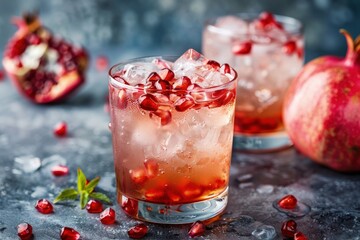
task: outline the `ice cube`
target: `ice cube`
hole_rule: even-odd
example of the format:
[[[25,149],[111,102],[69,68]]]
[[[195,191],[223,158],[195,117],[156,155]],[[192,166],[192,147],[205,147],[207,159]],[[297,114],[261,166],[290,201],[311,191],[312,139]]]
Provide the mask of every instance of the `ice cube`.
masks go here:
[[[178,78],[182,76],[195,76],[194,71],[207,63],[208,60],[202,55],[198,52],[193,49],[189,49],[181,56],[175,61],[173,66],[173,70],[176,76],[176,78]]]
[[[136,63],[126,64],[124,67],[124,73],[123,78],[131,85],[135,85],[140,83],[145,84],[147,78],[152,72],[156,72],[158,69],[156,65],[152,63],[144,62],[138,63],[140,62]]]
[[[135,127],[132,132],[132,142],[136,145],[145,146],[150,145],[150,146],[154,145],[159,142],[158,141],[158,135],[157,128],[154,122],[149,118],[150,119],[145,119],[142,121],[138,121]]]
[[[252,234],[256,239],[263,240],[271,240],[275,238],[277,234],[276,235],[276,231],[274,227],[269,225],[261,225],[252,232]]]
[[[15,174],[30,173],[34,172],[40,168],[41,164],[41,163],[40,159],[31,155],[26,155],[28,156],[20,156],[15,158],[14,161],[14,168],[12,172]]]
[[[238,17],[234,16],[226,16],[218,19],[215,25],[220,28],[223,29],[228,30],[230,33],[235,34],[243,34],[248,32],[248,22],[247,22],[243,20]]]
[[[229,78],[223,74],[217,71],[205,70],[201,70],[203,71],[196,71],[195,73],[200,75],[201,74],[204,78],[204,80],[200,82],[201,81],[196,81],[194,82],[198,84],[202,87],[205,88],[214,86],[218,86],[226,83],[229,82]]]

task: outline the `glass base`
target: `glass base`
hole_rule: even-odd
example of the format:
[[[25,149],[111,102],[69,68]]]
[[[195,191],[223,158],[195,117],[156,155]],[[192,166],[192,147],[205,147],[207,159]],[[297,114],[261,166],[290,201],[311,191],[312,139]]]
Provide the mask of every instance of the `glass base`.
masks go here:
[[[133,212],[130,216],[141,220],[154,223],[169,224],[182,224],[191,223],[202,220],[207,220],[213,218],[222,213],[226,206],[228,201],[228,187],[221,194],[211,199],[206,200],[193,203],[173,205],[169,205],[156,203],[152,203],[144,201],[132,199],[122,195],[118,197],[119,203],[122,206],[130,201],[137,202],[137,212]]]
[[[244,134],[234,133],[233,146],[235,150],[247,152],[262,153],[282,150],[290,147],[293,145],[286,132],[276,132],[278,133],[256,134]]]

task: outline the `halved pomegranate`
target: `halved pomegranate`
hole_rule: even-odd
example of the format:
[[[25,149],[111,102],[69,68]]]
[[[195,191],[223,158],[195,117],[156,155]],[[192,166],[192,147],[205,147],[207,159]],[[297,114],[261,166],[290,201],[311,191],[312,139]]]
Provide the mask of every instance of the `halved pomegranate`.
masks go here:
[[[9,41],[4,53],[3,64],[5,69],[13,81],[15,85],[22,94],[35,103],[42,104],[54,102],[63,99],[76,89],[85,81],[84,72],[88,63],[88,57],[84,48],[75,46],[64,40],[53,36],[52,32],[42,25],[36,14],[26,14],[21,18],[15,18],[14,23],[18,26],[18,30],[15,34]]]

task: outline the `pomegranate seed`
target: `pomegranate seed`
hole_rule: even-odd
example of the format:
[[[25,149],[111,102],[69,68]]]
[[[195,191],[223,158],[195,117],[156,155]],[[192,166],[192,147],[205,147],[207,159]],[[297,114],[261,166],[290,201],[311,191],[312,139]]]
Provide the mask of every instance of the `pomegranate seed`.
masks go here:
[[[5,75],[4,71],[1,69],[0,70],[0,81],[4,79]]]
[[[145,196],[147,200],[151,200],[154,201],[159,200],[163,200],[162,198],[164,197],[165,193],[163,189],[161,188],[157,188],[153,189],[150,189],[145,192]]]
[[[119,109],[125,109],[127,106],[127,95],[125,90],[123,89],[121,89],[118,94],[118,105]]]
[[[252,43],[250,42],[242,42],[244,43],[237,44],[233,46],[232,50],[233,54],[238,55],[245,55],[250,53],[252,48]]]
[[[229,64],[226,63],[222,65],[220,69],[220,73],[221,72],[225,74],[230,74],[231,72],[231,68]]]
[[[115,220],[115,211],[111,208],[106,208],[105,210],[100,213],[100,220],[102,224],[109,225],[114,224]]]
[[[184,76],[176,80],[173,84],[173,89],[178,90],[187,90],[187,89],[191,84],[191,79],[186,76]]]
[[[295,41],[289,41],[287,42],[283,45],[282,50],[283,52],[289,55],[293,55],[291,54],[295,53],[297,46],[296,48],[296,44]]]
[[[264,21],[268,23],[271,23],[275,21],[273,14],[272,14],[269,12],[263,12],[259,15],[259,19]]]
[[[199,186],[193,183],[187,183],[189,184],[185,185],[184,189],[182,190],[182,194],[184,198],[186,198],[190,200],[198,197],[203,193],[203,189]]]
[[[61,240],[76,240],[80,239],[81,236],[80,235],[77,231],[72,228],[68,227],[64,227],[61,229],[60,236]]]
[[[20,223],[17,227],[17,229],[18,235],[21,240],[27,240],[32,238],[32,226],[30,224],[26,223]]]
[[[41,43],[41,39],[36,35],[34,34],[32,35],[31,35],[29,39],[29,43],[33,45],[37,45]]]
[[[146,182],[148,178],[146,172],[146,170],[142,168],[140,168],[133,170],[134,169],[129,170],[129,173],[131,178],[134,183],[138,184],[142,184]]]
[[[153,72],[151,73],[150,73],[146,81],[147,82],[155,82],[159,80],[162,80],[160,76],[157,74],[159,73]]]
[[[282,235],[286,237],[293,238],[295,233],[296,233],[297,229],[297,223],[293,220],[289,220],[285,222],[282,225],[281,229]]]
[[[145,158],[144,163],[146,170],[147,176],[151,178],[154,177],[156,177],[158,173],[159,169],[159,164],[158,166],[157,160],[153,159],[146,159]]]
[[[181,195],[172,190],[167,190],[166,193],[167,196],[172,203],[176,203],[180,201],[181,199]]]
[[[87,211],[90,213],[101,213],[103,211],[103,207],[102,203],[96,200],[89,200],[86,206]]]
[[[295,196],[291,195],[287,195],[285,196],[281,199],[279,200],[278,204],[281,208],[288,209],[294,209],[297,205],[297,198],[296,200]]]
[[[195,237],[202,236],[205,231],[205,225],[200,221],[196,221],[198,222],[193,223],[188,233],[189,237],[193,238]]]
[[[109,64],[108,58],[105,56],[98,56],[96,59],[96,68],[98,71],[102,71],[107,69]]]
[[[160,117],[161,121],[161,125],[164,126],[170,123],[172,119],[172,115],[170,111],[164,110],[160,110],[160,109],[152,113],[155,115],[159,117]]]
[[[145,95],[141,95],[138,100],[139,103],[141,108],[145,110],[152,111],[156,111],[158,109],[158,105],[156,97],[150,94],[143,94]]]
[[[207,66],[208,65],[215,69],[216,70],[218,70],[220,68],[220,64],[216,61],[212,60],[210,60],[207,62]]]
[[[143,237],[147,234],[148,230],[148,228],[145,224],[141,223],[133,227],[128,230],[128,236],[131,238],[135,239],[139,239]]]
[[[174,72],[167,68],[162,69],[159,73],[158,73],[161,78],[162,79],[166,81],[170,81],[174,79],[175,75]]]
[[[39,212],[43,214],[48,214],[53,213],[53,207],[51,203],[46,199],[42,199],[38,200],[35,206],[35,207],[37,210]]]
[[[160,80],[156,81],[154,85],[156,89],[163,90],[170,90],[171,88],[171,86],[169,82],[165,80]]]
[[[51,170],[52,174],[55,176],[63,176],[68,175],[69,171],[69,168],[67,166],[61,165],[56,165],[58,166],[54,166]]]
[[[195,104],[193,99],[188,97],[185,97],[178,99],[174,104],[176,110],[180,112],[183,112],[194,106]]]
[[[67,135],[67,126],[66,122],[61,122],[57,124],[54,129],[54,134],[59,137],[63,137]]]
[[[297,232],[296,234],[295,232],[294,239],[295,240],[308,240],[308,238],[301,232]]]
[[[220,106],[228,104],[229,102],[235,98],[235,93],[234,95],[233,91],[229,91],[225,90],[226,91],[221,97],[216,100],[212,102],[208,105],[209,108],[213,108],[220,107]]]
[[[132,216],[135,216],[137,214],[138,210],[138,202],[136,200],[130,199],[126,199],[126,200],[122,202],[121,206],[124,211],[128,214]]]

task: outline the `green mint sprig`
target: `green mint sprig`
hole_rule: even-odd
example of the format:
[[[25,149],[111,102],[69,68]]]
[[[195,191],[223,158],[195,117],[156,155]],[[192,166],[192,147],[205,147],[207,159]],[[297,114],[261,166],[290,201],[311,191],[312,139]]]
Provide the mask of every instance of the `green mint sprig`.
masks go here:
[[[104,194],[99,192],[93,192],[95,187],[97,186],[100,180],[100,176],[93,179],[87,184],[86,183],[86,177],[82,170],[78,167],[77,174],[77,190],[73,188],[67,188],[62,191],[55,199],[53,202],[56,204],[57,203],[63,201],[72,200],[76,200],[79,196],[80,198],[80,205],[81,209],[84,209],[89,199],[96,199],[104,202],[108,204],[111,204],[111,200]]]

